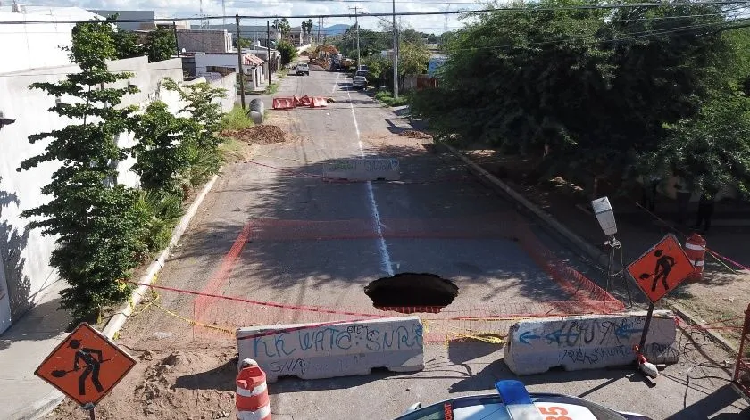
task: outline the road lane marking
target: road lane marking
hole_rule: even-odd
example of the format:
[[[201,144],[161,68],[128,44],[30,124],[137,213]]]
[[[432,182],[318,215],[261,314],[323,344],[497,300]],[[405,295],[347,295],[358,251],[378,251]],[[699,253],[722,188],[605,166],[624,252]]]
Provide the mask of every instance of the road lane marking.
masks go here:
[[[334,94],[336,89],[338,86],[338,82],[340,75],[340,73],[336,73],[336,79],[332,88],[331,94],[333,95]]]
[[[379,210],[376,202],[371,181],[367,181],[366,186],[370,207],[371,216],[378,238],[378,244],[382,268],[389,277],[395,275],[393,268],[393,264],[391,262],[387,244],[383,236],[382,227]],[[361,135],[356,117],[355,111],[348,87],[346,91],[348,97],[351,110],[361,158],[364,159],[365,157]]]

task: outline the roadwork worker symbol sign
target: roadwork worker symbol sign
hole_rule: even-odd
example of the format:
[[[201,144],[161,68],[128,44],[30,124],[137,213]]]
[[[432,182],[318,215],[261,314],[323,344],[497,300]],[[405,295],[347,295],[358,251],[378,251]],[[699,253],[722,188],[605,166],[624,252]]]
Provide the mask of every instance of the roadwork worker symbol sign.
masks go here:
[[[628,266],[627,270],[635,280],[640,289],[644,292],[651,302],[656,302],[686,279],[694,270],[687,256],[674,235],[666,235],[662,240],[639,258]]]
[[[36,370],[35,374],[54,386],[69,397],[82,405],[90,403],[95,404],[101,400],[130,370],[137,363],[134,359],[103,335],[87,324],[82,323],[64,340],[60,343],[40,365]]]

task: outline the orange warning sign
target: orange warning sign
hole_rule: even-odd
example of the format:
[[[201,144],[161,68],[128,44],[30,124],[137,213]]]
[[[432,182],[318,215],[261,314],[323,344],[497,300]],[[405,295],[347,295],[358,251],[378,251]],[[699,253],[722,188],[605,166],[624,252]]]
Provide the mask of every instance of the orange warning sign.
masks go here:
[[[628,266],[627,270],[634,279],[639,287],[652,302],[656,302],[682,282],[693,273],[694,268],[674,235],[666,235],[660,242]]]
[[[130,370],[137,362],[107,338],[86,323],[82,323],[64,340],[60,343],[40,365],[36,370],[35,374],[54,386],[68,396],[82,405],[90,403],[95,404],[103,398]]]

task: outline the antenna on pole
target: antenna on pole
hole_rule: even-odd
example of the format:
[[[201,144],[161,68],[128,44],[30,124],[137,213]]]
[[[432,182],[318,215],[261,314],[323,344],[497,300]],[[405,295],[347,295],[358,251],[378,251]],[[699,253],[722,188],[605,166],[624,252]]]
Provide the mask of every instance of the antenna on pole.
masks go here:
[[[444,32],[448,32],[448,21],[449,17],[448,13],[450,9],[451,3],[449,3],[446,5],[445,12],[446,12],[444,16]]]
[[[225,4],[225,0],[222,0],[222,11],[223,21],[222,23],[225,28],[226,25],[226,13]],[[446,21],[447,23],[447,20]]]
[[[206,29],[208,25],[207,26],[207,21],[205,18],[204,10],[203,9],[203,0],[200,0],[200,4],[199,2],[200,8],[199,12],[200,22],[200,28],[202,29]]]

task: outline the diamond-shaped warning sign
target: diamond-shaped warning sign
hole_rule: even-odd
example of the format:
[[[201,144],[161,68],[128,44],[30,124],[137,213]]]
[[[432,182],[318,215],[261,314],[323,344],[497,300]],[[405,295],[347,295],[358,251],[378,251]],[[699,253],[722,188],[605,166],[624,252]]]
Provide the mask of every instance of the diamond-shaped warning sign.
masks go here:
[[[666,235],[661,241],[628,266],[627,270],[635,280],[640,289],[644,292],[651,302],[656,302],[686,279],[689,275],[693,273],[694,269],[687,256],[674,235]]]
[[[90,403],[95,404],[101,400],[130,370],[137,362],[107,338],[86,323],[82,323],[64,340],[55,348],[36,370],[35,374],[54,386],[68,396],[82,405]]]

